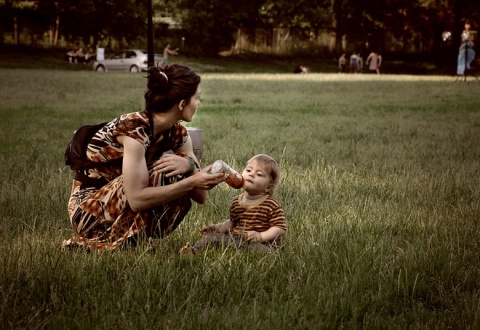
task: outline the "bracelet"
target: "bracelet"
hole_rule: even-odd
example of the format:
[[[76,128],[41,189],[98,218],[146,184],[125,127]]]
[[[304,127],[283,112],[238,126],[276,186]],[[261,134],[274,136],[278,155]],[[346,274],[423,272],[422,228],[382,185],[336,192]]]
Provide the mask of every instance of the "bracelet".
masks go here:
[[[190,173],[194,171],[196,167],[194,160],[192,158],[188,158],[188,159],[190,163],[190,169],[186,172],[189,173]]]

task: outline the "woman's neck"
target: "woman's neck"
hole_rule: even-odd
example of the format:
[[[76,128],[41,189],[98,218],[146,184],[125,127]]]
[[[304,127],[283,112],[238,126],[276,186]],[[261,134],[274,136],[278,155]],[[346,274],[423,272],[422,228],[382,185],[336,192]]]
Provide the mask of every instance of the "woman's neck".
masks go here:
[[[169,129],[176,124],[179,120],[176,116],[175,112],[171,110],[167,111],[169,112],[159,113],[154,113],[152,116],[153,120],[154,132],[154,136],[156,136],[161,133]]]

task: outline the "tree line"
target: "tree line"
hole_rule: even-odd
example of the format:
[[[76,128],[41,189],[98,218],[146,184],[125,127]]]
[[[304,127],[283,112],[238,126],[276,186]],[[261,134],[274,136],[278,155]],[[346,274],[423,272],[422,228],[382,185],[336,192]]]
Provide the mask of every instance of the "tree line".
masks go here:
[[[441,37],[443,31],[452,31],[451,45],[458,45],[464,20],[470,20],[474,31],[480,23],[480,1],[476,0],[304,0],[152,0],[153,6],[156,47],[162,47],[157,43],[171,41],[177,43],[187,52],[206,55],[216,54],[220,51],[233,49],[239,37],[239,30],[244,39],[254,43],[263,38],[268,46],[273,31],[283,30],[283,39],[289,38],[311,46],[297,48],[298,52],[326,51],[335,53],[368,47],[386,51],[430,53],[444,49],[446,43]],[[10,0],[0,0],[0,43],[9,43],[58,47],[67,44],[95,45],[101,43],[107,47],[118,48],[130,46],[146,48],[147,32],[147,0],[34,0],[30,1]],[[319,46],[318,41],[326,36],[330,39]]]

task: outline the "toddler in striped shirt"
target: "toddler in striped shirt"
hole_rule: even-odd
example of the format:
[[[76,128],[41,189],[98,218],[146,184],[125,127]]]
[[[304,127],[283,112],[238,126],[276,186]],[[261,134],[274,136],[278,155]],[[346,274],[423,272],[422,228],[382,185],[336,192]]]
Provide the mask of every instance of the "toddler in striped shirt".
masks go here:
[[[263,154],[258,154],[250,159],[242,173],[245,183],[243,193],[233,198],[229,210],[230,218],[223,222],[209,225],[201,229],[203,236],[195,245],[191,246],[189,242],[179,251],[181,255],[192,255],[203,249],[232,243],[238,248],[246,248],[261,252],[268,252],[278,247],[279,238],[285,234],[287,228],[284,211],[280,203],[272,197],[274,191],[278,184],[280,176],[280,170],[276,161],[270,156]]]

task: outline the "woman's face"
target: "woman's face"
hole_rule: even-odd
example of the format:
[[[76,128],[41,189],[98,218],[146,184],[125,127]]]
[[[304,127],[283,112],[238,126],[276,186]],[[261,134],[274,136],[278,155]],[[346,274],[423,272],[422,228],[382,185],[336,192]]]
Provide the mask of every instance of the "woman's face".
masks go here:
[[[195,93],[184,107],[182,111],[182,120],[186,122],[191,122],[191,121],[197,110],[200,105],[200,101],[201,89],[199,85]]]

